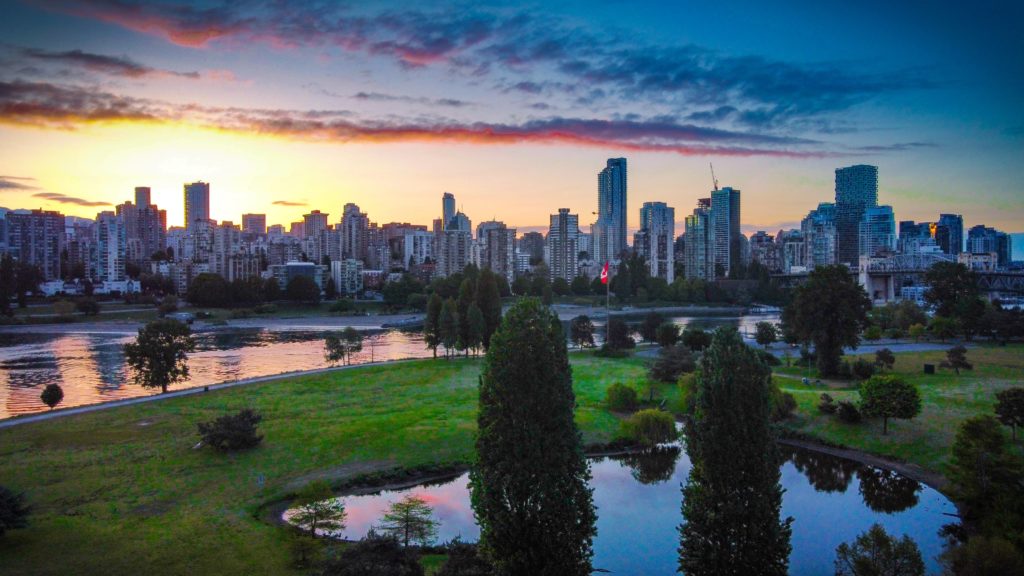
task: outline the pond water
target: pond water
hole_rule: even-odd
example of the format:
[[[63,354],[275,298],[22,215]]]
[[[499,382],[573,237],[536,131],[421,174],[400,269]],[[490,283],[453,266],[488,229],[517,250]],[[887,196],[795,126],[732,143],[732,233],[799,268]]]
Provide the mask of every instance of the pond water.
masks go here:
[[[941,571],[936,559],[944,544],[937,531],[950,521],[956,507],[940,493],[909,478],[840,458],[803,449],[783,447],[784,462],[781,468],[781,484],[784,489],[781,517],[793,517],[789,574],[798,575],[833,574],[836,547],[879,523],[892,535],[909,535],[919,545],[930,575]],[[592,566],[616,574],[675,574],[678,563],[679,536],[676,528],[681,524],[681,486],[686,483],[691,466],[685,451],[677,449],[649,458],[634,456],[592,459],[591,464],[593,497],[598,517]],[[342,497],[347,514],[347,527],[339,536],[350,539],[362,538],[373,525],[378,525],[389,505],[412,493],[432,505],[435,519],[440,522],[438,539],[440,543],[456,537],[473,542],[480,536],[469,503],[468,473],[443,482],[369,494]]]
[[[51,382],[61,385],[64,391],[63,408],[154,394],[126,381],[123,345],[135,338],[135,332],[112,328],[106,331],[20,332],[16,329],[0,331],[0,418],[47,410],[40,400],[42,389]],[[335,326],[318,326],[315,319],[301,319],[302,327],[297,329],[223,328],[196,333],[197,351],[189,355],[190,379],[174,386],[174,390],[255,377],[328,367],[324,358],[323,339],[328,332],[340,330]],[[425,347],[421,333],[396,330],[368,332],[362,352],[353,355],[353,363],[411,358],[423,358],[432,355]],[[703,316],[674,317],[670,319],[682,326],[692,323],[708,329],[723,325],[737,326],[741,331],[751,332],[755,322],[765,319],[777,321],[777,316]],[[630,318],[630,322],[642,320],[642,315]]]

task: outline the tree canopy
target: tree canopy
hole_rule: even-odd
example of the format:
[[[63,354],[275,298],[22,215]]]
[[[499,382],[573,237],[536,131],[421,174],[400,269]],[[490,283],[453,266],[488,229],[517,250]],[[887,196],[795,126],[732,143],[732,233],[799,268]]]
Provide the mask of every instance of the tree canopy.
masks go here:
[[[875,375],[862,383],[860,389],[861,405],[860,409],[863,415],[870,417],[883,417],[883,435],[887,434],[888,418],[910,419],[918,415],[921,409],[921,398],[916,386],[895,375]]]
[[[132,370],[132,377],[135,383],[145,388],[160,388],[164,394],[169,386],[186,379],[189,374],[187,354],[195,350],[195,342],[187,325],[173,319],[159,319],[151,322],[139,330],[136,341],[124,345],[126,363]]]

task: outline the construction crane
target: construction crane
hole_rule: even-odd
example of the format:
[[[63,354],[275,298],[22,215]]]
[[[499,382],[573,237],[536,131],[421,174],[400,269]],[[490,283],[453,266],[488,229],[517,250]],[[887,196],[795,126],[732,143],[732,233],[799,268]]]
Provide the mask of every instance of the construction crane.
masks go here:
[[[713,168],[713,163],[708,162],[710,163],[709,164],[713,181],[714,191],[718,191],[719,189],[717,178],[715,176]]]

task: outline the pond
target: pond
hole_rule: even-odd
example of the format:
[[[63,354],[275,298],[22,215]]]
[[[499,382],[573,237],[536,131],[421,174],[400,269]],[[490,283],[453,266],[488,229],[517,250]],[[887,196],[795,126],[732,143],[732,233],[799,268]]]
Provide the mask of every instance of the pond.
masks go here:
[[[108,330],[37,332],[20,332],[16,329],[0,331],[0,418],[47,410],[39,399],[44,386],[53,383],[61,385],[64,391],[63,408],[148,395],[155,393],[132,384],[126,380],[123,345],[134,338],[136,331],[113,327]],[[322,341],[328,332],[340,330],[336,325],[317,325],[317,319],[302,318],[300,327],[267,329],[225,327],[196,333],[197,350],[189,356],[190,376],[187,381],[173,386],[173,390],[214,384],[229,381],[326,367]],[[424,358],[432,355],[423,343],[422,333],[396,330],[380,330],[367,333],[363,351],[354,355],[352,363],[410,358]],[[726,316],[677,316],[668,318],[682,326],[695,324],[707,329],[729,324],[749,333],[754,323],[763,319],[777,321],[777,316]],[[640,322],[642,315],[630,318],[630,322]]]
[[[781,482],[784,492],[781,516],[793,518],[789,568],[792,575],[833,574],[836,547],[878,523],[895,536],[909,535],[919,546],[930,574],[940,572],[936,558],[944,545],[937,531],[951,521],[956,507],[940,493],[911,479],[841,458],[804,449],[781,447],[786,461],[781,466]],[[630,456],[591,459],[593,497],[598,517],[592,566],[616,574],[674,574],[678,564],[679,537],[677,529],[681,522],[681,486],[686,483],[691,466],[685,451],[675,448],[652,457]],[[371,527],[378,524],[389,505],[413,493],[432,505],[435,519],[440,522],[438,538],[439,543],[456,537],[473,542],[480,536],[469,501],[468,472],[446,481],[402,489],[342,497],[347,514],[347,527],[340,537],[351,539],[363,538]]]

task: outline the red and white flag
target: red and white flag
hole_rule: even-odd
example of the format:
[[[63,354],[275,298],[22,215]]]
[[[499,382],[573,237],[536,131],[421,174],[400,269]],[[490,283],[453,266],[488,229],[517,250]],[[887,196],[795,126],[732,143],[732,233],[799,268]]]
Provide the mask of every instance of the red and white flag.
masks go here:
[[[608,284],[609,278],[609,263],[606,261],[601,272],[600,277],[602,284]]]

